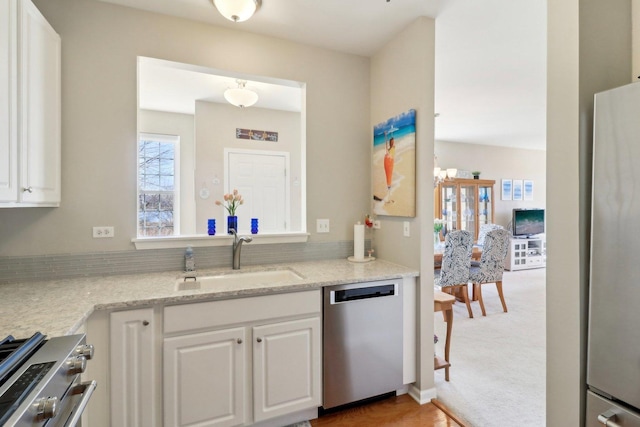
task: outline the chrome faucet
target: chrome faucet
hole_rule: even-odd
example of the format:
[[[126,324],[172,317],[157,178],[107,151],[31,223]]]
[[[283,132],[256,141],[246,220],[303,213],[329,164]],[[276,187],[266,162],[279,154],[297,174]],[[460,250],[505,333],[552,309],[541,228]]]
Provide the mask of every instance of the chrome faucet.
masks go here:
[[[232,267],[235,271],[240,269],[240,258],[242,243],[247,242],[248,243],[252,241],[252,237],[246,236],[238,237],[235,229],[231,228],[230,231],[234,236],[233,249],[233,262]]]

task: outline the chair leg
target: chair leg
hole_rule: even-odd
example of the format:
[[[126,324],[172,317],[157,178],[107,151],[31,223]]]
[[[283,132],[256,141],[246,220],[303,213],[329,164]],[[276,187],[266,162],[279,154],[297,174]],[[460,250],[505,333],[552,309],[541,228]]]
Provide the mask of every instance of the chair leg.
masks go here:
[[[481,284],[479,283],[474,283],[474,292],[479,302],[483,316],[486,316],[485,306],[484,306],[481,288]]]
[[[468,311],[468,313],[470,318],[473,318],[473,314],[470,303],[468,292],[468,286],[466,285],[461,285],[463,297]]]
[[[502,281],[496,281],[496,285],[499,296],[502,304],[503,310],[505,312],[507,312],[507,307],[504,299],[502,287]]]

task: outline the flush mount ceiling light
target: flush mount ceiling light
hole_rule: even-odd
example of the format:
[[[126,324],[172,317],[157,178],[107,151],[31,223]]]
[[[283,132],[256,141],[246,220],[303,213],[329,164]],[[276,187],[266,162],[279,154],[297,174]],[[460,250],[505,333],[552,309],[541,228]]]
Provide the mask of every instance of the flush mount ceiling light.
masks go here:
[[[224,94],[225,99],[230,103],[241,108],[249,107],[255,104],[258,100],[258,94],[255,92],[245,87],[247,82],[244,80],[240,80],[236,80],[238,87],[236,88],[230,88],[225,91]]]
[[[224,17],[235,22],[242,22],[248,20],[257,10],[261,4],[261,0],[212,0],[213,4]]]

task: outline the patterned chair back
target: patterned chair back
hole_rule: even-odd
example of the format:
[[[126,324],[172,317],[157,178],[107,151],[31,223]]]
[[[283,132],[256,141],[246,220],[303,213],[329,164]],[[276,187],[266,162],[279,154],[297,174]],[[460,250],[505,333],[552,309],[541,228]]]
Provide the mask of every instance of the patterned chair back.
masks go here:
[[[487,233],[490,231],[498,229],[502,229],[503,227],[497,224],[484,224],[480,225],[479,233],[478,234],[477,245],[481,246],[484,245],[485,238]]]
[[[442,259],[442,263],[439,277],[435,284],[442,287],[467,284],[469,280],[471,256],[473,247],[473,239],[472,235],[469,231],[459,230],[447,233],[445,240],[445,248]]]
[[[473,267],[471,275],[471,280],[475,283],[489,283],[502,280],[504,269],[504,262],[508,251],[511,234],[505,229],[501,228],[492,230],[487,233],[485,238],[479,267]]]

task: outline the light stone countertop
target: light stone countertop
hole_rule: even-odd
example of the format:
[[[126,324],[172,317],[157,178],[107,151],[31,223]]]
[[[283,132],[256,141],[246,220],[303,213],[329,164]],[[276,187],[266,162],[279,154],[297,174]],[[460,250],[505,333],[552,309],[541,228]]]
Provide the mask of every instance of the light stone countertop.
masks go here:
[[[243,267],[239,272],[259,271],[279,269],[290,269],[304,278],[294,282],[251,285],[218,285],[212,289],[177,290],[177,284],[186,274],[178,271],[132,275],[98,276],[0,285],[0,338],[10,334],[17,338],[26,338],[38,331],[51,337],[72,334],[81,330],[88,317],[96,310],[112,310],[163,304],[185,303],[208,300],[223,299],[308,290],[333,285],[418,276],[417,270],[381,260],[365,263],[353,263],[344,259]],[[239,271],[220,269],[197,270],[196,277],[226,273],[233,274]]]

